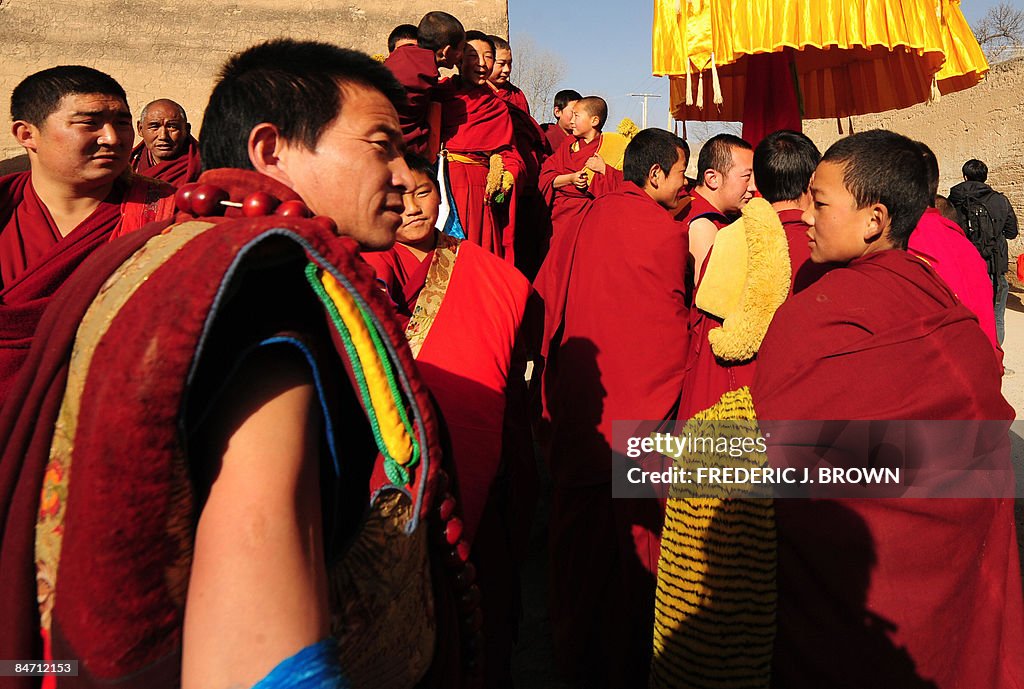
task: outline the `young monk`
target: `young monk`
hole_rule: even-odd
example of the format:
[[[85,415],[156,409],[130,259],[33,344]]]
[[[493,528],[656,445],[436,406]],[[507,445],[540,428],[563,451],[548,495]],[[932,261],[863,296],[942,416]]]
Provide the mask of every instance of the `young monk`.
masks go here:
[[[557,150],[562,142],[571,135],[572,116],[574,104],[583,97],[580,93],[570,88],[556,92],[553,103],[553,110],[554,122],[541,124],[552,151]]]
[[[123,88],[108,75],[86,66],[59,66],[29,75],[15,88],[10,99],[14,137],[27,153],[31,171],[0,177],[0,406],[29,349],[37,326],[54,293],[92,252],[115,237],[135,230],[152,221],[169,217],[174,212],[173,187],[128,173],[134,136],[132,118]]]
[[[588,96],[577,101],[573,106],[572,125],[572,139],[566,139],[542,167],[539,182],[541,192],[551,210],[553,242],[557,242],[560,235],[573,228],[593,199],[614,188],[621,182],[621,171],[606,165],[598,152],[602,143],[602,130],[608,118],[607,102],[597,96]]]
[[[384,252],[363,254],[386,287],[404,327],[418,368],[442,411],[451,438],[459,501],[463,508],[463,537],[471,546],[483,598],[484,637],[487,641],[485,687],[511,686],[511,656],[515,638],[518,579],[509,536],[520,542],[529,530],[531,514],[516,501],[533,483],[532,447],[523,407],[525,362],[516,343],[531,286],[515,269],[473,243],[448,237],[435,228],[441,198],[435,174],[425,159],[407,155],[415,187],[404,195],[405,210],[394,248]]]
[[[761,348],[751,396],[758,420],[993,420],[989,432],[962,433],[981,424],[935,424],[915,443],[903,442],[888,448],[869,442],[864,452],[851,451],[846,459],[863,468],[898,453],[926,469],[956,457],[938,450],[949,444],[969,458],[976,448],[993,447],[1009,471],[1005,432],[1013,411],[1000,394],[1000,371],[990,343],[967,308],[926,262],[905,249],[929,202],[928,174],[918,144],[896,133],[875,130],[843,138],[826,151],[810,185],[814,204],[806,213],[812,261],[842,264],[787,301],[777,312]],[[1024,682],[1024,614],[1012,498],[968,499],[886,499],[776,500],[778,608],[771,684],[799,689],[824,686],[921,687],[1018,687]],[[818,437],[822,426],[779,445],[769,441],[768,461],[777,465],[808,454],[831,453],[835,448]],[[966,473],[971,484],[983,484],[1005,473],[980,470]]]
[[[418,33],[417,26],[409,24],[402,24],[395,27],[388,36],[387,42],[389,55],[394,52],[397,48],[406,45],[417,45],[418,41]]]
[[[583,219],[564,297],[564,331],[558,343],[558,372],[551,397],[553,432],[549,465],[554,483],[550,530],[551,560],[551,617],[554,647],[561,671],[578,687],[644,687],[649,666],[654,580],[661,512],[658,500],[612,500],[612,420],[674,418],[685,364],[687,311],[685,269],[688,254],[685,233],[673,216],[686,183],[687,147],[681,139],[664,130],[650,129],[638,133],[626,148],[622,183],[619,188],[597,198]]]
[[[457,18],[445,12],[433,11],[424,15],[416,29],[416,43],[395,47],[384,62],[405,89],[407,100],[398,110],[404,138],[407,148],[417,154],[427,156],[430,148],[431,128],[429,119],[431,102],[440,99],[438,92],[439,68],[454,68],[460,64],[465,43],[465,30]]]
[[[469,31],[466,35],[466,45],[458,74],[447,82],[452,94],[442,104],[442,146],[448,152],[445,159],[451,191],[460,221],[468,239],[509,262],[514,262],[514,242],[515,210],[514,202],[515,186],[519,185],[525,166],[514,146],[514,129],[509,109],[485,83],[493,68],[494,47],[487,35],[479,31]],[[496,208],[505,205],[508,212],[496,213]]]

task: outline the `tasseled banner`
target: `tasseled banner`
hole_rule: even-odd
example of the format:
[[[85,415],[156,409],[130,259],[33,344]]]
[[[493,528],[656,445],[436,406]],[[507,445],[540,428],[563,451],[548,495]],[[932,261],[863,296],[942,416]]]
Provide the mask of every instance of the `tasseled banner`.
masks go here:
[[[697,107],[702,110],[704,106],[703,83],[703,74],[701,70],[698,75],[698,82],[696,99],[697,103]]]
[[[716,105],[721,105],[724,101],[718,74],[715,63],[714,54],[712,52],[710,61],[711,65],[712,84],[713,92],[713,103]]]
[[[694,103],[692,87],[692,81],[689,61],[687,59],[686,72],[686,91],[685,104],[691,107]]]
[[[933,75],[931,83],[930,94],[928,102],[929,105],[938,104],[941,100],[941,93],[938,86],[937,82],[937,78]]]

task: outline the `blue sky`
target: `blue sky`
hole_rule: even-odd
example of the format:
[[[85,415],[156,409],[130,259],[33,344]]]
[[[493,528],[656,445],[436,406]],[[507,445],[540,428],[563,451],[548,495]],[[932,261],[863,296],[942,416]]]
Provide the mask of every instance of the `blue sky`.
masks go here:
[[[578,2],[557,3],[550,0],[509,0],[510,33],[514,50],[517,36],[529,35],[541,47],[561,56],[566,66],[566,80],[559,88],[573,88],[582,93],[602,95],[609,102],[611,123],[628,116],[640,125],[641,111],[640,99],[628,97],[628,93],[660,93],[663,97],[649,100],[649,126],[666,126],[668,119],[668,80],[651,76],[651,29],[653,18],[653,0],[627,0],[623,2],[597,0],[589,4]],[[961,9],[972,24],[982,17],[998,0],[963,0]],[[538,119],[544,121],[550,118],[546,109]],[[1022,0],[1009,0],[1014,5]]]

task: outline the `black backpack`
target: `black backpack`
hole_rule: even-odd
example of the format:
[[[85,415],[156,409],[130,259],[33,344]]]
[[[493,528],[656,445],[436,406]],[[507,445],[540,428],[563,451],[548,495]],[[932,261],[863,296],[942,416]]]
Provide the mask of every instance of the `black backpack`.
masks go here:
[[[990,273],[994,275],[999,252],[998,239],[998,233],[991,215],[984,203],[974,197],[966,197],[958,210],[966,236],[975,246],[988,265]]]

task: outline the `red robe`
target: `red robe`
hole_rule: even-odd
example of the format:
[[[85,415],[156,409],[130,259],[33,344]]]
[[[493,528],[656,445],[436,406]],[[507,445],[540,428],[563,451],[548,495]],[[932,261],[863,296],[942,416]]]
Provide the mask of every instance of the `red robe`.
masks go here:
[[[910,237],[908,250],[912,253],[926,260],[957,296],[977,317],[981,328],[989,339],[1001,360],[1003,354],[996,337],[993,303],[992,282],[988,275],[986,263],[977,251],[969,251],[973,246],[959,225],[945,218],[934,208],[928,208]]]
[[[197,140],[189,135],[185,151],[179,157],[172,160],[158,162],[154,160],[144,142],[136,146],[131,155],[131,168],[137,173],[144,176],[164,181],[177,187],[197,180],[201,171],[201,162]]]
[[[489,156],[499,154],[506,170],[512,173],[517,186],[523,183],[524,164],[514,146],[514,130],[508,107],[485,86],[466,86],[457,75],[447,82],[454,92],[442,102],[442,144],[448,151],[473,159],[473,164],[449,160],[450,189],[464,230],[468,239],[509,262],[514,262],[514,229],[516,218],[516,191],[514,187],[506,210],[496,214],[496,204],[487,202],[485,190],[488,172]]]
[[[529,105],[522,91],[509,83],[503,87],[497,87],[496,95],[508,104],[513,126],[513,138],[516,149],[524,163],[524,174],[521,183],[516,190],[515,262],[517,267],[531,280],[535,276],[547,251],[551,232],[550,212],[538,188],[541,165],[553,153],[539,124],[529,115]]]
[[[565,139],[571,137],[556,123],[543,123],[541,127],[552,151],[556,151]]]
[[[567,137],[559,147],[544,163],[540,171],[539,188],[551,212],[552,236],[552,244],[559,241],[558,235],[574,230],[591,201],[602,194],[615,189],[622,181],[622,172],[609,166],[605,174],[594,174],[588,189],[581,191],[571,184],[555,189],[553,183],[556,177],[565,174],[574,173],[583,169],[590,157],[596,154],[603,138],[599,135],[589,143],[585,143],[572,137]]]
[[[587,686],[644,686],[650,659],[654,582],[662,511],[656,499],[611,499],[612,420],[675,418],[683,376],[688,335],[685,272],[688,253],[687,237],[682,225],[638,187],[626,181],[616,190],[598,198],[584,217],[569,274],[552,407],[553,432],[550,465],[555,486],[550,523],[552,556],[551,618],[556,655],[564,671]]]
[[[388,56],[384,63],[390,70],[405,89],[407,101],[404,107],[397,108],[404,139],[408,150],[422,156],[429,155],[429,125],[428,118],[430,103],[438,86],[439,72],[433,51],[413,45],[404,45],[399,47]]]
[[[35,193],[31,181],[31,171],[0,178],[0,405],[28,353],[38,323],[55,292],[88,256],[114,236],[135,230],[150,222],[170,217],[173,212],[173,187],[137,177],[117,182],[106,200],[100,203],[94,212],[66,236],[62,237],[48,211]]]
[[[807,687],[986,687],[1008,689],[1024,685],[1024,615],[1012,499],[900,499],[775,500],[778,548],[778,605],[772,685],[800,689]],[[1005,432],[1014,411],[1000,395],[1000,372],[990,346],[971,314],[929,266],[905,251],[891,250],[868,255],[832,271],[780,307],[761,347],[752,395],[759,420],[1002,419],[1001,431],[965,439],[968,447],[1003,442],[1005,465],[1010,466]],[[769,440],[769,461],[776,465],[804,452],[830,451],[813,433],[781,445]],[[862,467],[872,459],[858,456]]]
[[[439,246],[421,261],[399,243],[386,252],[363,253],[364,259],[373,266],[403,318],[419,371],[440,408],[450,435],[460,505],[463,509],[464,537],[472,546],[472,559],[479,569],[488,653],[486,686],[500,686],[511,677],[511,650],[514,644],[518,595],[517,562],[510,545],[526,540],[531,524],[532,509],[526,504],[536,482],[532,447],[522,405],[525,365],[516,341],[531,288],[525,278],[512,268],[474,244],[441,236]]]

